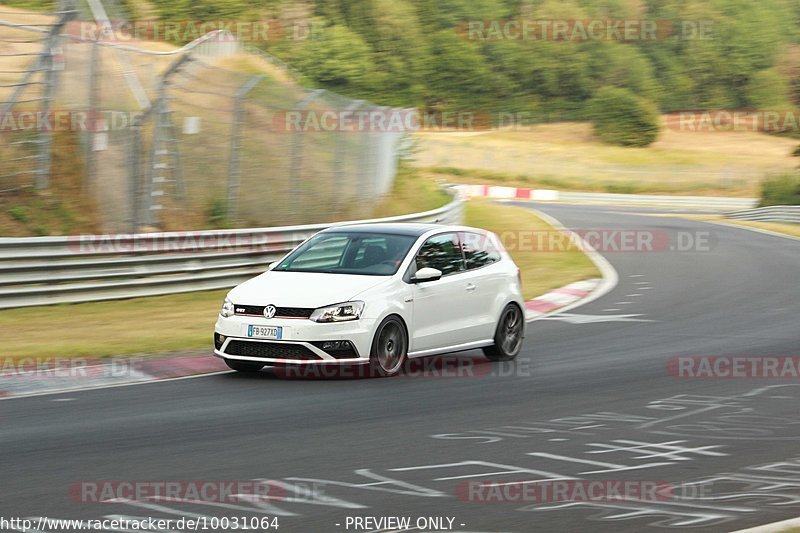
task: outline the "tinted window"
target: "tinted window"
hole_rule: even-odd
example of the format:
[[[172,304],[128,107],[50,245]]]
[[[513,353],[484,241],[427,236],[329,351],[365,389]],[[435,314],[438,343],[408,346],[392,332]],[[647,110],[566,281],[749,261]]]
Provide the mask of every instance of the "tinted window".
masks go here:
[[[461,233],[461,241],[466,263],[467,269],[476,269],[499,261],[501,257],[491,237],[485,234],[471,233]]]
[[[416,266],[417,270],[428,267],[438,269],[445,275],[464,270],[464,262],[459,243],[457,234],[453,233],[448,233],[432,237],[425,242],[418,252],[416,259]]]
[[[314,237],[307,243],[303,247],[302,253],[296,254],[284,261],[277,270],[289,270],[283,267],[289,267],[293,270],[305,270],[328,269],[335,268],[339,266],[349,241],[348,236],[342,236],[330,235],[326,237],[318,238]]]
[[[340,232],[320,233],[302,245],[285,259],[273,271],[312,272],[369,275],[394,275],[416,239],[412,236],[356,232],[352,233]]]

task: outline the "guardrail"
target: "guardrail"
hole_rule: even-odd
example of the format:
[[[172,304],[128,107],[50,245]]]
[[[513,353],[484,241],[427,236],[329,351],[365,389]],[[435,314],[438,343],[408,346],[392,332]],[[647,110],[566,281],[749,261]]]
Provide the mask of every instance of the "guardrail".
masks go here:
[[[800,206],[771,206],[767,207],[745,210],[726,214],[726,218],[743,220],[756,221],[786,223],[793,223],[800,224]]]
[[[426,212],[387,218],[335,223],[256,229],[194,231],[144,234],[88,235],[68,237],[0,238],[0,309],[66,303],[109,300],[228,288],[265,271],[268,264],[278,259],[315,233],[332,226],[380,222],[422,222],[448,224],[460,224],[463,216],[463,201],[455,194],[454,199],[444,207]]]

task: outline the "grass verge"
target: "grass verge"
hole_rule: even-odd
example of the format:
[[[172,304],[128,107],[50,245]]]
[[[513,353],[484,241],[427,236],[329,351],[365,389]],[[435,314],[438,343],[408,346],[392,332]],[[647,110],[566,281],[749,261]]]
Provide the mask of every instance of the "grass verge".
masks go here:
[[[65,357],[98,357],[122,355],[165,353],[186,350],[209,349],[215,319],[227,291],[222,290],[116,301],[34,307],[0,312],[0,330],[5,331],[3,350],[4,357],[60,358]]]
[[[715,219],[712,219],[720,222],[754,228],[767,230],[800,238],[800,225],[795,224],[783,223],[761,222],[730,219],[719,217]]]
[[[538,251],[528,247],[511,246],[512,243],[504,243],[522,272],[523,291],[526,301],[554,289],[573,282],[602,277],[600,273],[589,257],[575,247],[562,250]],[[545,232],[554,231],[553,227],[526,208],[508,206],[482,201],[473,201],[466,205],[466,224],[491,230],[499,235],[514,235],[518,232]]]
[[[437,183],[421,175],[418,171],[401,166],[391,192],[384,198],[377,203],[372,212],[372,216],[378,218],[396,216],[404,214],[423,212],[439,208],[445,205],[451,201],[451,197],[441,189]]]
[[[0,330],[10,333],[4,337],[3,352],[5,357],[21,358],[99,357],[201,350],[209,352],[214,321],[226,291],[212,291],[118,301],[60,305],[0,311]],[[510,250],[522,273],[525,298],[532,298],[549,290],[572,282],[600,276],[595,266],[581,251],[573,250],[543,253],[530,250]],[[529,210],[479,201],[466,206],[466,223],[473,226],[484,227],[500,234],[519,231],[551,231],[551,227]]]

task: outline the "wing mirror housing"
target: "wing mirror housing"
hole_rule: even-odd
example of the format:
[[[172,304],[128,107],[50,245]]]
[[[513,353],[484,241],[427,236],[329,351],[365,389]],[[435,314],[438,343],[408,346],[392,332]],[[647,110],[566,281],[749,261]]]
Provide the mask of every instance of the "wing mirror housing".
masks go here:
[[[426,282],[435,281],[439,280],[442,276],[442,272],[437,269],[427,267],[419,270],[416,273],[411,279],[411,283],[421,283]]]

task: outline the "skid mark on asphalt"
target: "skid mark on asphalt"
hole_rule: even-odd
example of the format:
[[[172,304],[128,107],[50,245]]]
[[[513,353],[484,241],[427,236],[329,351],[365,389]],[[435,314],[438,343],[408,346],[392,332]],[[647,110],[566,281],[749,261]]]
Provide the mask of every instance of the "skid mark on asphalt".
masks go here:
[[[726,415],[745,413],[757,419],[765,419],[762,413],[770,413],[777,396],[790,398],[779,402],[785,407],[798,399],[785,393],[799,390],[773,386],[751,390],[741,395],[715,397],[682,395],[654,400],[644,406],[644,413],[599,412],[457,433],[431,435],[435,440],[459,441],[475,453],[468,459],[452,462],[395,467],[382,470],[359,468],[331,478],[289,477],[259,481],[283,487],[289,497],[269,502],[240,496],[236,503],[185,501],[134,501],[118,498],[115,503],[170,516],[212,517],[216,513],[233,512],[301,518],[320,504],[329,513],[365,509],[392,498],[392,504],[410,506],[422,499],[450,502],[450,516],[460,511],[451,504],[492,503],[496,500],[475,500],[483,491],[470,492],[468,483],[502,491],[521,486],[599,481],[591,476],[640,470],[656,472],[651,479],[666,478],[670,466],[729,456],[727,444],[714,443],[713,431],[671,439],[653,438],[652,426],[660,430],[675,430],[676,413],[689,418],[693,428],[718,427]],[[632,497],[621,501],[574,500],[566,501],[514,500],[509,512],[585,512],[587,521],[629,521],[667,528],[718,526],[760,512],[800,505],[800,458],[789,458],[704,476],[670,485],[670,499],[655,501]],[[529,439],[532,450],[518,453],[518,460],[501,463],[479,459],[483,449],[492,457],[497,453],[496,443],[513,439]],[[761,424],[761,429],[788,432],[785,436],[800,441],[800,417],[779,419],[772,417]],[[553,436],[548,442],[583,439],[576,451],[564,453],[562,444],[546,445],[543,435]],[[733,432],[741,438],[743,426],[753,427],[752,420],[733,419]],[[622,432],[648,433],[651,437],[619,438]],[[290,530],[302,524],[282,523],[281,530]],[[598,454],[615,456],[611,461],[598,461]],[[757,441],[768,436],[762,433],[749,436]],[[330,516],[331,523],[344,521],[341,516]],[[457,520],[461,525],[470,522],[460,515]]]
[[[794,404],[800,395],[800,383],[755,388],[741,394],[726,396],[679,395],[653,401],[644,406],[648,415],[604,412],[462,432],[431,435],[436,439],[461,441],[466,445],[491,445],[497,442],[530,439],[535,447],[543,435],[569,435],[571,441],[583,440],[583,452],[563,454],[563,450],[526,452],[539,460],[536,468],[544,468],[556,475],[579,477],[647,469],[663,476],[669,466],[731,456],[725,441],[800,440],[800,416],[775,413],[797,413]],[[549,502],[535,501],[514,511],[574,513],[583,509],[589,521],[638,521],[652,527],[676,528],[717,526],[771,510],[800,505],[800,457],[741,467],[734,472],[717,473],[671,485],[671,497],[666,502],[629,498],[624,501],[581,501]],[[638,431],[651,435],[676,435],[679,439],[619,438],[611,440],[584,439],[605,431],[617,436],[624,432]],[[614,454],[614,462],[597,461],[597,454]],[[567,437],[550,438],[546,442],[564,442]]]

